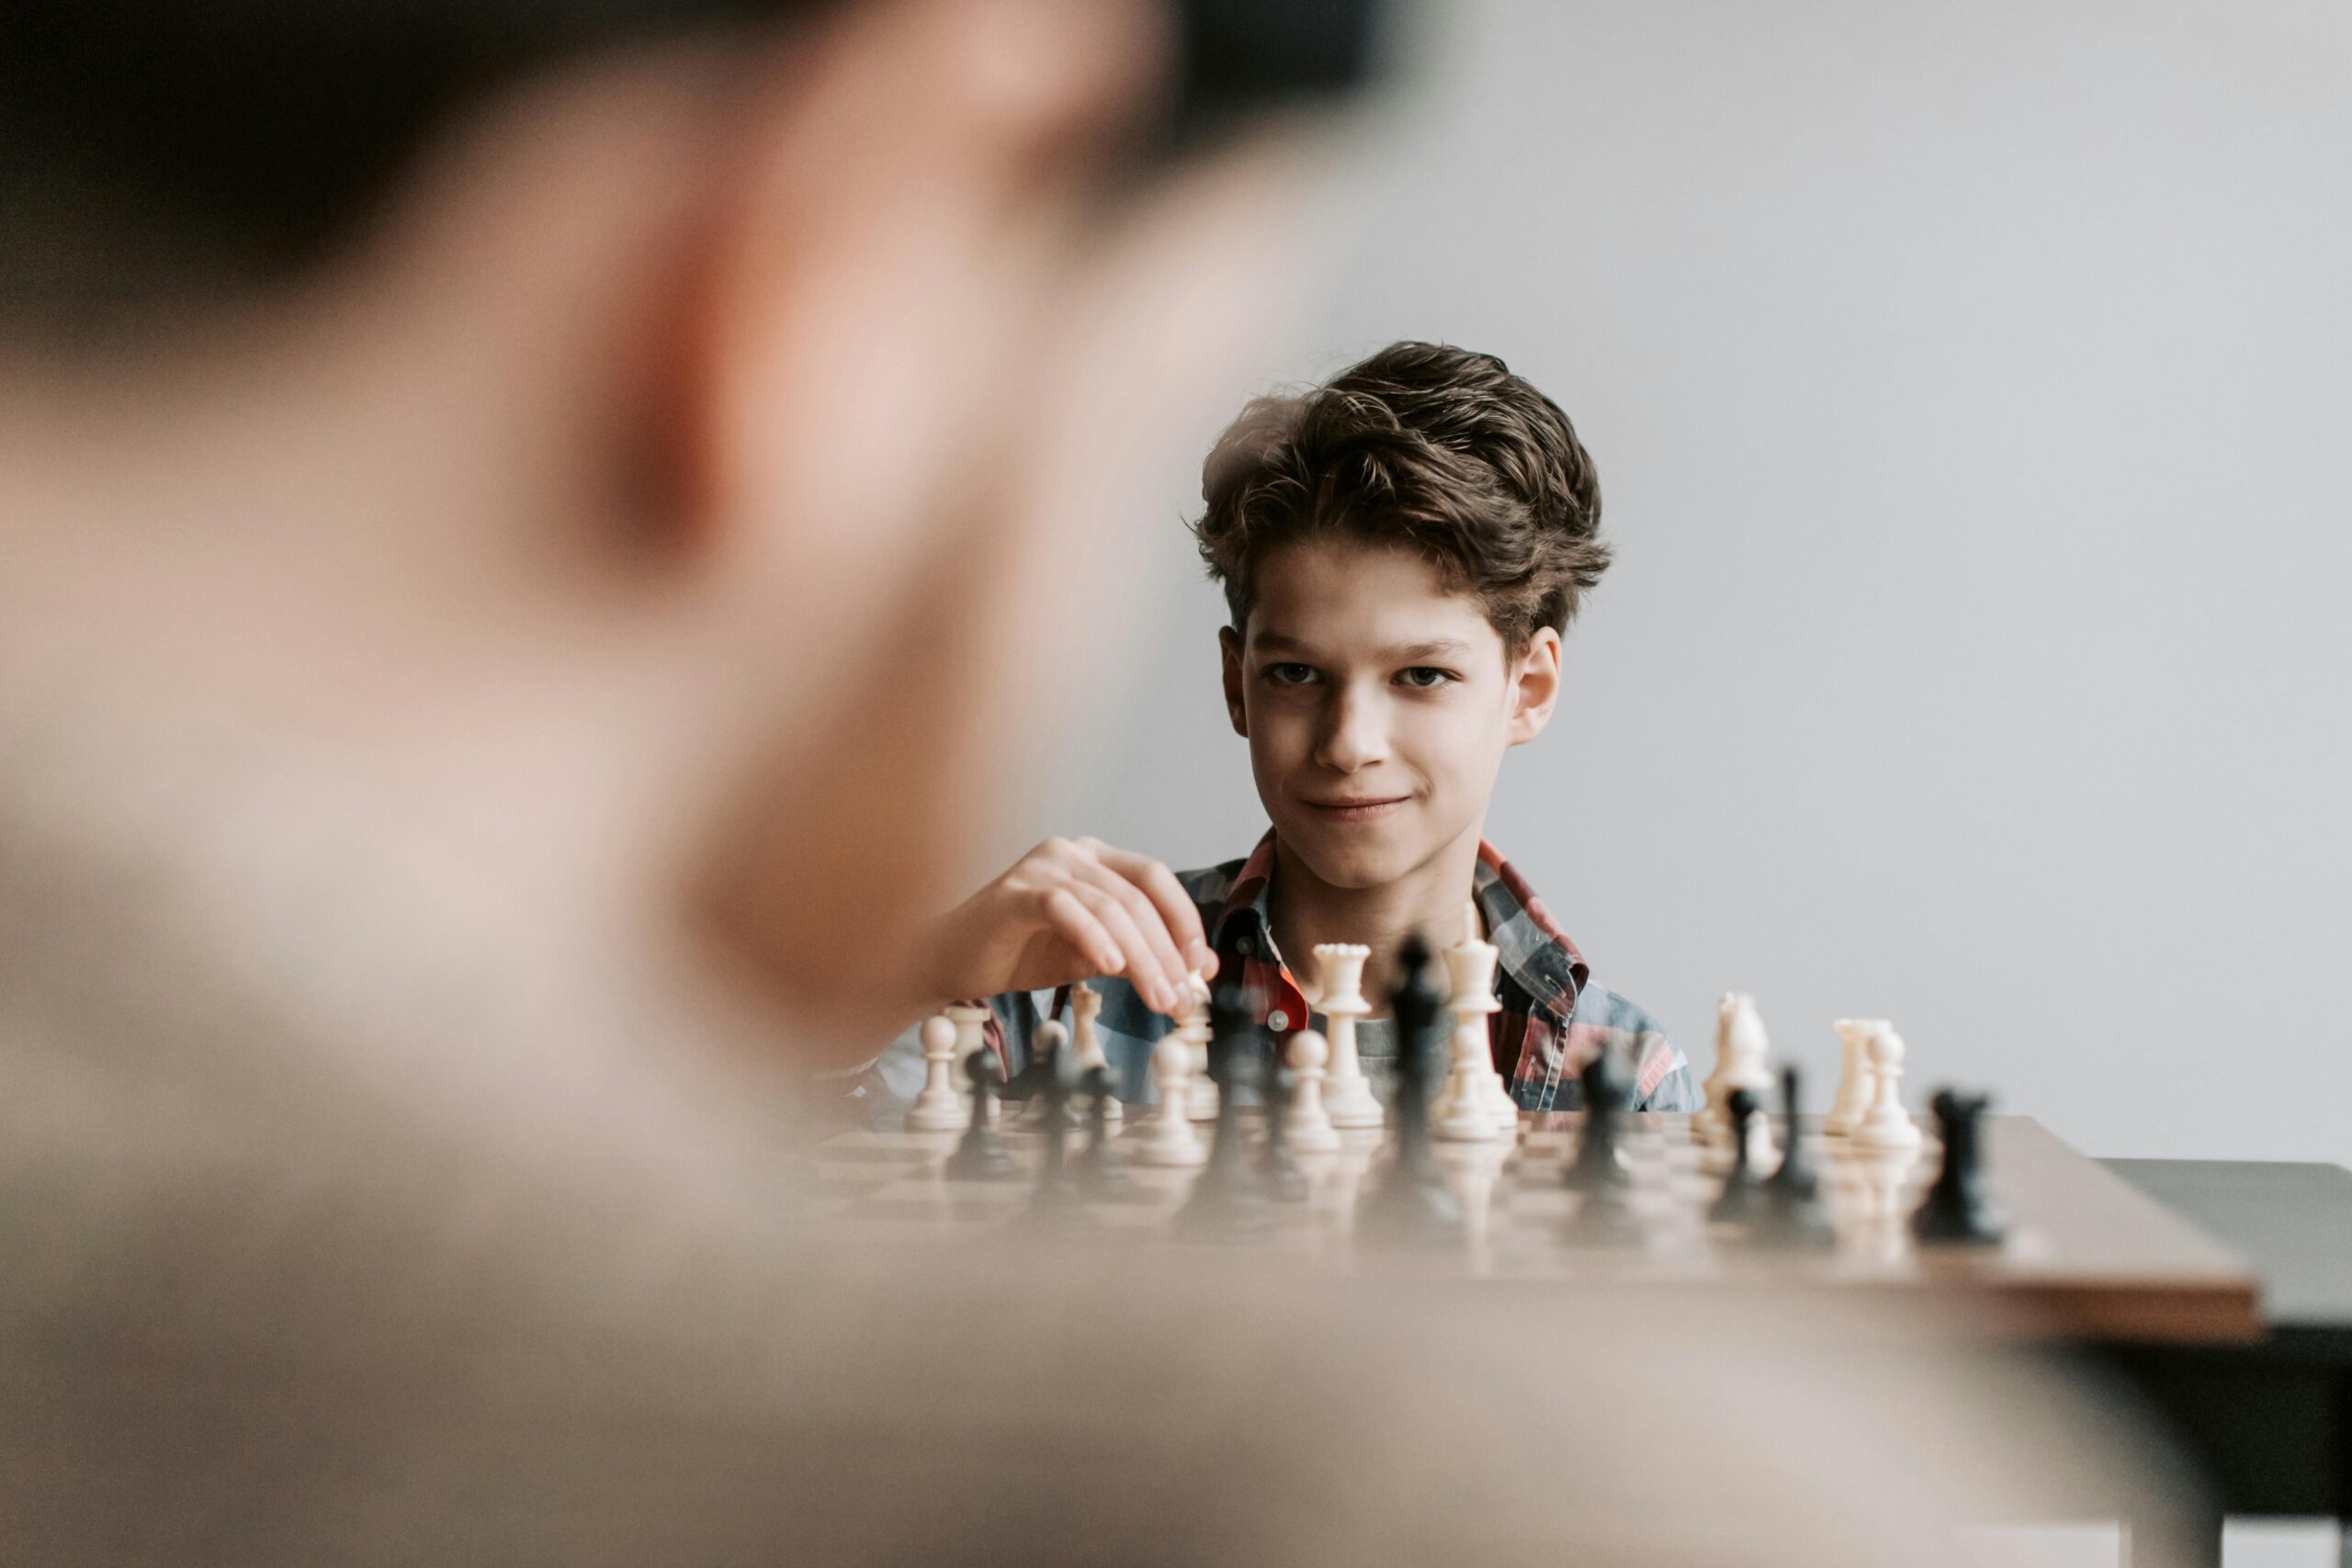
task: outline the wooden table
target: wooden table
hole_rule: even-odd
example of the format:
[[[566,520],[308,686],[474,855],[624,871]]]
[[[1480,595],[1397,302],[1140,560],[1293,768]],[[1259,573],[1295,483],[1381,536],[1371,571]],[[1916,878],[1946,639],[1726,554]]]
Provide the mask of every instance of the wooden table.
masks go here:
[[[1519,1284],[1630,1282],[1702,1287],[1726,1282],[1929,1297],[1953,1316],[2007,1336],[2103,1343],[2251,1343],[2263,1332],[2255,1271],[2227,1247],[2024,1116],[1986,1118],[1987,1174],[2013,1220],[2009,1240],[1996,1247],[1923,1247],[1911,1239],[1905,1219],[1939,1163],[1932,1139],[1917,1156],[1888,1163],[1820,1136],[1817,1118],[1807,1122],[1806,1142],[1832,1193],[1838,1244],[1832,1251],[1802,1252],[1757,1247],[1743,1228],[1709,1223],[1704,1211],[1720,1187],[1722,1159],[1691,1139],[1687,1115],[1628,1116],[1623,1145],[1645,1239],[1634,1247],[1579,1246],[1563,1228],[1579,1198],[1562,1189],[1558,1173],[1582,1126],[1580,1113],[1524,1113],[1516,1145],[1440,1145],[1440,1160],[1471,1219],[1467,1236],[1436,1266]],[[1018,1175],[999,1183],[947,1182],[938,1169],[958,1135],[862,1130],[839,1134],[821,1145],[818,1172],[836,1219],[910,1234],[1011,1222],[1024,1213],[1043,1147],[1042,1134],[1012,1132]],[[1302,1160],[1316,1186],[1308,1201],[1285,1207],[1270,1244],[1314,1252],[1343,1269],[1358,1262],[1354,1208],[1385,1169],[1385,1138],[1375,1133],[1353,1135],[1340,1155]],[[1171,1221],[1197,1173],[1136,1168],[1139,1199],[1077,1217],[1110,1245],[1181,1246]],[[1253,1114],[1247,1134],[1255,1148],[1262,1134]]]
[[[1581,1129],[1578,1113],[1526,1114],[1512,1149],[1441,1148],[1442,1159],[1472,1215],[1472,1234],[1438,1265],[1532,1289],[1625,1280],[1704,1288],[1729,1280],[1919,1297],[1947,1310],[1939,1317],[2063,1348],[2103,1366],[2126,1382],[2211,1481],[2211,1560],[2218,1564],[2222,1514],[2352,1517],[2352,1173],[2333,1166],[2180,1161],[2092,1161],[2027,1117],[1986,1118],[1987,1176],[2014,1225],[2008,1242],[1995,1248],[1920,1248],[1901,1222],[1939,1162],[1931,1141],[1891,1187],[1809,1122],[1806,1135],[1837,1194],[1838,1248],[1826,1254],[1770,1252],[1746,1246],[1736,1229],[1707,1224],[1702,1209],[1720,1180],[1679,1115],[1628,1117],[1627,1146],[1638,1202],[1657,1222],[1651,1244],[1624,1249],[1579,1247],[1560,1235],[1575,1199],[1559,1188],[1557,1171]],[[825,1141],[818,1165],[839,1220],[922,1230],[1008,1222],[1023,1213],[1042,1144],[1038,1134],[1012,1133],[1020,1175],[998,1184],[944,1183],[936,1168],[957,1136],[854,1130]],[[1315,1197],[1291,1210],[1271,1244],[1317,1249],[1339,1267],[1353,1267],[1352,1201],[1383,1167],[1383,1138],[1359,1134],[1346,1156],[1318,1168]],[[1144,1200],[1102,1216],[1103,1245],[1180,1245],[1169,1223],[1195,1172],[1143,1170]]]

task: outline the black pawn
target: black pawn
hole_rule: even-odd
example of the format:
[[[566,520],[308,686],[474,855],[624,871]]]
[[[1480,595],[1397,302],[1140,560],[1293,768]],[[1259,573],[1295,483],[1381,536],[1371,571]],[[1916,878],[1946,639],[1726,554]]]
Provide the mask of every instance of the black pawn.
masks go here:
[[[1604,1045],[1578,1072],[1586,1117],[1576,1154],[1563,1171],[1563,1186],[1584,1194],[1565,1223],[1563,1238],[1576,1245],[1618,1247],[1634,1245],[1644,1239],[1644,1227],[1630,1201],[1631,1177],[1619,1155],[1622,1116],[1633,1105],[1633,1082],[1615,1051]]]
[[[1208,1076],[1219,1087],[1218,1108],[1208,1160],[1175,1219],[1179,1229],[1220,1239],[1248,1239],[1261,1235],[1272,1226],[1273,1216],[1259,1165],[1248,1156],[1241,1120],[1242,1090],[1254,1088],[1255,1055],[1247,1040],[1253,1022],[1246,994],[1238,985],[1218,986],[1211,999],[1211,1037],[1208,1043]]]
[[[1806,1153],[1800,1128],[1801,1077],[1795,1066],[1784,1066],[1781,1076],[1782,1108],[1785,1125],[1784,1148],[1781,1165],[1765,1185],[1768,1206],[1754,1234],[1758,1243],[1824,1249],[1836,1244],[1836,1231],[1821,1200],[1821,1182]]]
[[[1124,1158],[1111,1143],[1108,1129],[1108,1111],[1114,1093],[1111,1076],[1106,1068],[1099,1066],[1088,1070],[1082,1083],[1089,1100],[1089,1144],[1074,1162],[1080,1184],[1091,1197],[1118,1198],[1128,1195],[1135,1187]]]
[[[1033,1032],[1023,1065],[1002,1084],[999,1095],[1000,1100],[1006,1103],[1019,1102],[1024,1105],[1041,1096],[1052,1070],[1051,1052],[1044,1049],[1038,1036],[1045,1027],[1041,1024],[1038,1031]]]
[[[1912,1228],[1919,1242],[1932,1244],[1991,1246],[2003,1242],[2007,1233],[2007,1219],[1984,1186],[1982,1147],[1982,1117],[1989,1100],[1984,1095],[1964,1096],[1944,1088],[1931,1100],[1943,1151],[1941,1169],[1913,1218]]]
[[[1066,1043],[1052,1048],[1042,1059],[1046,1070],[1036,1090],[1044,1108],[1045,1153],[1038,1183],[1032,1196],[1030,1213],[1034,1217],[1068,1215],[1079,1208],[1084,1194],[1068,1156],[1068,1144],[1074,1122],[1068,1108],[1075,1088],[1069,1062],[1069,1048]]]
[[[1631,1179],[1620,1156],[1621,1116],[1632,1107],[1632,1082],[1615,1051],[1605,1046],[1585,1064],[1578,1075],[1585,1109],[1582,1132],[1576,1153],[1563,1171],[1563,1184],[1573,1190],[1589,1191],[1606,1187],[1625,1187]]]
[[[1719,1223],[1746,1223],[1758,1218],[1767,1206],[1759,1180],[1751,1165],[1749,1152],[1749,1128],[1759,1109],[1753,1092],[1735,1089],[1727,1101],[1734,1148],[1734,1165],[1724,1180],[1722,1190],[1708,1210],[1708,1219]]]
[[[970,1121],[956,1148],[943,1165],[943,1174],[950,1179],[971,1180],[1002,1179],[1012,1174],[1014,1162],[1001,1134],[990,1125],[991,1093],[1002,1077],[993,1053],[981,1047],[966,1057],[965,1068],[972,1085],[973,1102]]]
[[[1439,1021],[1443,1004],[1430,974],[1431,956],[1426,942],[1417,934],[1408,938],[1398,953],[1399,982],[1390,999],[1399,1042],[1392,1116],[1396,1130],[1392,1157],[1385,1172],[1364,1201],[1359,1227],[1372,1239],[1425,1243],[1449,1239],[1461,1234],[1465,1222],[1460,1203],[1445,1183],[1431,1141],[1427,1107],[1433,1086],[1433,1054],[1445,1037]]]
[[[1271,1049],[1263,1068],[1267,1089],[1265,1096],[1266,1136],[1263,1156],[1263,1175],[1268,1190],[1275,1200],[1291,1202],[1306,1201],[1312,1189],[1287,1143],[1286,1120],[1295,1086],[1292,1076],[1281,1061],[1278,1044]]]

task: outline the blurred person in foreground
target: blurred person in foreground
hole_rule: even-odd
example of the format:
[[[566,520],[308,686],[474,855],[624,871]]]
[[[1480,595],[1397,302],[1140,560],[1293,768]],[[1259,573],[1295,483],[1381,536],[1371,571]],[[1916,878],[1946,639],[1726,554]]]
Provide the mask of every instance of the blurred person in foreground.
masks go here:
[[[992,767],[1031,728],[1018,700],[1079,630],[1035,637],[1012,592],[1049,565],[1067,588],[1160,436],[1252,333],[1285,212],[1283,152],[1261,138],[1141,177],[1192,38],[1158,6],[1117,0],[883,0],[858,6],[119,5],[12,6],[0,39],[0,1560],[23,1562],[1276,1562],[1621,1560],[1935,1562],[1951,1517],[2023,1505],[2049,1446],[2129,1488],[2131,1465],[2028,1366],[1991,1381],[1764,1307],[1706,1333],[1633,1297],[1545,1305],[1432,1286],[1332,1290],[1293,1271],[850,1247],[796,1224],[790,1090],[905,1010],[879,953],[961,870]],[[1565,1333],[1598,1348],[1532,1377],[1514,1348]],[[1705,1345],[1662,1371],[1628,1345]],[[1693,1506],[1677,1452],[1718,1476]]]

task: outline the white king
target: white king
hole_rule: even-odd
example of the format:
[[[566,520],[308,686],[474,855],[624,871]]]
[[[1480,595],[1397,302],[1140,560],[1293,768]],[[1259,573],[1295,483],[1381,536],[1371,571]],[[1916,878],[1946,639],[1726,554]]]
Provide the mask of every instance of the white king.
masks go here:
[[[1385,1114],[1362,1067],[1357,1046],[1357,1022],[1372,1010],[1363,992],[1363,973],[1371,953],[1367,945],[1346,943],[1320,943],[1312,949],[1317,970],[1318,992],[1315,1002],[1327,1016],[1329,1026],[1329,1064],[1323,1099],[1329,1122],[1337,1128],[1376,1128],[1384,1124]]]
[[[1518,1111],[1492,1062],[1488,1017],[1501,1010],[1493,987],[1499,954],[1497,947],[1486,941],[1475,904],[1465,904],[1463,939],[1442,952],[1451,983],[1450,1007],[1455,1022],[1452,1046],[1453,1069],[1437,1101],[1431,1106],[1431,1128],[1437,1137],[1453,1141],[1485,1141],[1514,1135]]]

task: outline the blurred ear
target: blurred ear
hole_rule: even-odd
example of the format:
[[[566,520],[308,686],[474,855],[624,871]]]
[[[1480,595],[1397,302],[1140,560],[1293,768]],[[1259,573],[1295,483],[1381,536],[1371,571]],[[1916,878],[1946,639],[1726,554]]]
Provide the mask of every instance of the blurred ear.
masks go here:
[[[1513,662],[1508,672],[1510,709],[1506,737],[1510,745],[1521,745],[1541,733],[1547,724],[1559,698],[1562,679],[1560,635],[1553,627],[1539,627],[1527,648]]]
[[[1222,664],[1223,686],[1230,722],[1236,734],[1246,739],[1249,734],[1245,701],[1245,677],[1240,637],[1231,627],[1221,627],[1218,633]]]
[[[698,630],[768,740],[739,773],[689,867],[689,918],[790,1015],[804,1062],[825,1042],[862,1061],[922,1002],[912,956],[919,927],[955,898],[989,826],[1018,815],[1024,768],[1049,765],[1050,719],[1117,599],[1102,586],[1124,545],[1138,484],[1169,467],[1176,434],[1197,426],[1263,343],[1262,310],[1283,264],[1276,220],[1298,208],[1283,159],[1245,141],[1108,192],[1101,165],[1158,79],[1152,0],[882,0],[801,60],[749,132],[750,167],[734,180],[729,247],[699,303],[695,504],[685,521]]]
[[[910,532],[959,462],[1024,323],[1035,271],[1070,223],[1070,190],[1090,178],[1155,79],[1158,44],[1141,6],[1096,0],[883,0],[779,49],[720,152],[729,162],[688,286],[677,412],[678,528],[765,605],[816,616],[808,630],[863,621],[861,585],[888,582],[906,571]]]

